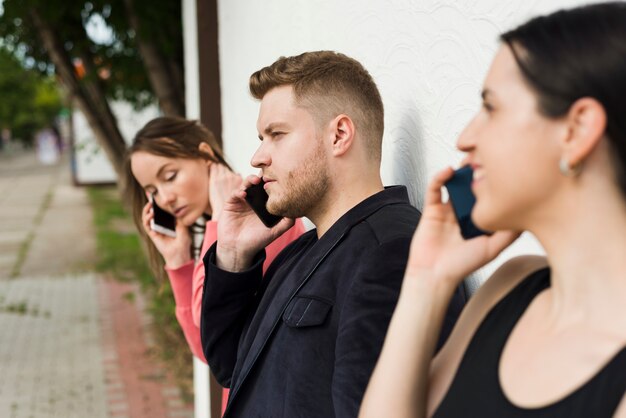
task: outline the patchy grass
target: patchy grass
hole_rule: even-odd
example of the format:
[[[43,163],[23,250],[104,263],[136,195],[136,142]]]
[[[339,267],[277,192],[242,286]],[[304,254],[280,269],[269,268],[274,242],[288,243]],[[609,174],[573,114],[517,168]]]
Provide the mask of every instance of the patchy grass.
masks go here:
[[[15,278],[19,276],[23,265],[29,252],[30,247],[35,236],[34,232],[41,223],[46,212],[50,206],[53,196],[51,189],[46,195],[37,213],[33,223],[32,228],[24,242],[20,246],[15,263],[9,276],[11,278]]]
[[[26,300],[22,300],[18,302],[9,303],[5,305],[3,296],[0,300],[0,312],[5,313],[9,313],[19,315],[28,315],[38,317],[40,313],[39,309],[40,308],[36,306],[29,309],[28,304]],[[48,318],[50,317],[49,312],[47,317]]]
[[[19,302],[7,305],[0,308],[1,309],[6,312],[15,313],[20,315],[24,315],[28,313],[28,307],[26,302],[24,301],[20,301],[22,302]]]
[[[98,257],[95,268],[99,272],[106,273],[123,282],[138,282],[146,299],[147,308],[152,318],[152,334],[157,345],[154,349],[156,355],[165,362],[169,370],[176,378],[186,401],[191,401],[193,394],[192,362],[189,349],[175,316],[175,305],[172,291],[167,281],[160,283],[154,277],[149,268],[147,259],[142,249],[139,236],[134,229],[130,215],[126,213],[120,201],[117,189],[113,187],[93,187],[88,189],[88,195],[93,210],[97,241]],[[124,296],[131,302],[136,298],[131,293]]]
[[[16,259],[9,276],[11,278],[15,278],[19,276],[22,267],[25,261],[31,245],[34,238],[34,232],[30,231],[27,236],[25,240],[21,243]]]

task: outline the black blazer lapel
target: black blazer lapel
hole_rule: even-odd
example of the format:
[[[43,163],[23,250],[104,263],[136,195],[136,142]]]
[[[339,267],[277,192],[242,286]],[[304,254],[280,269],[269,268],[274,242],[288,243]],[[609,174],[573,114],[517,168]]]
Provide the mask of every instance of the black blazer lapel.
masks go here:
[[[334,237],[334,239],[323,239],[324,237],[315,244],[307,254],[307,258],[301,268],[304,275],[303,279],[289,289],[280,289],[275,295],[274,299],[264,314],[263,319],[259,325],[255,335],[240,368],[236,372],[238,376],[237,380],[231,390],[229,397],[229,405],[233,401],[236,396],[239,389],[242,385],[260,354],[280,321],[287,306],[298,292],[308,281],[323,261],[342,240],[352,226],[352,224],[339,235]]]

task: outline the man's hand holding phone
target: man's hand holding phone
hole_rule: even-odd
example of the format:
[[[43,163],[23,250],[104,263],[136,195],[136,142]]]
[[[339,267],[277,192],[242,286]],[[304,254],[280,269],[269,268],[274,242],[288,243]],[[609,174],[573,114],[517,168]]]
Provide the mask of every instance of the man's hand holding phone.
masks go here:
[[[251,207],[246,198],[248,194],[247,189],[253,187],[258,188],[262,181],[260,177],[252,175],[246,178],[240,188],[233,193],[224,203],[218,224],[218,236],[216,254],[218,267],[225,270],[235,272],[244,270],[250,266],[255,255],[294,225],[294,219],[281,218],[274,226],[267,227]],[[258,201],[263,207],[266,201]]]

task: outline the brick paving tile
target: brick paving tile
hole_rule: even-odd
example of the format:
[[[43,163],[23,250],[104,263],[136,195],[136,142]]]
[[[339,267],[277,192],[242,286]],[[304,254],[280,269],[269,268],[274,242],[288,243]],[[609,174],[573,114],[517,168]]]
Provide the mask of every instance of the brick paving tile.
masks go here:
[[[114,351],[117,355],[103,359],[103,367],[115,373],[107,373],[107,390],[109,406],[109,413],[124,411],[132,418],[166,418],[181,411],[192,414],[186,416],[193,417],[192,406],[183,402],[180,396],[180,390],[172,384],[172,380],[165,372],[157,360],[149,355],[149,322],[142,311],[143,303],[137,287],[131,284],[117,282],[113,280],[102,280],[100,284],[99,299],[103,321],[110,321],[107,326],[103,328],[103,347],[110,352]],[[135,301],[131,302],[124,296],[130,292],[136,293]],[[116,393],[116,405],[123,405],[127,408],[119,406],[112,407],[112,393]],[[125,389],[123,398],[117,391],[122,385]]]

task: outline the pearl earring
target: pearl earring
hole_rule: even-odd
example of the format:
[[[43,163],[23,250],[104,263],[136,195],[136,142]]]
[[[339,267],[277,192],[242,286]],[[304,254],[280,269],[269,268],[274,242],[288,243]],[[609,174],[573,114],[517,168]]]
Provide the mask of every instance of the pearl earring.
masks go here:
[[[559,162],[559,169],[561,173],[562,174],[567,177],[575,177],[580,174],[582,168],[580,163],[573,166],[570,166],[569,162],[564,158],[566,157],[562,157]]]

